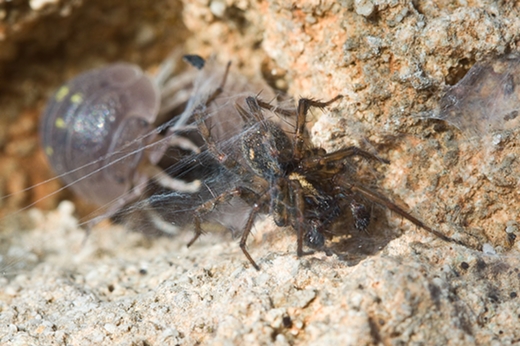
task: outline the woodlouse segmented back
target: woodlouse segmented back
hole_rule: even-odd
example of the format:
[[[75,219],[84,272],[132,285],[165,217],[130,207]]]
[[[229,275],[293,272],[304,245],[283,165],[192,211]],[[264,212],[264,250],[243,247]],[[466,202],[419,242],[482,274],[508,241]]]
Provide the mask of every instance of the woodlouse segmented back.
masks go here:
[[[127,64],[116,64],[86,72],[61,87],[50,100],[41,118],[40,132],[43,147],[54,170],[59,174],[67,173],[61,178],[81,196],[98,205],[103,205],[124,194],[131,186],[136,168],[143,155],[142,147],[154,139],[146,136],[150,131],[160,106],[160,97],[157,88],[138,66]]]
[[[90,223],[112,215],[124,205],[137,198],[146,189],[148,181],[152,180],[170,189],[195,193],[200,187],[200,181],[184,182],[170,176],[157,166],[167,148],[171,146],[177,146],[197,153],[200,149],[188,139],[177,135],[177,131],[182,130],[185,126],[175,127],[174,120],[168,120],[163,127],[156,124],[158,115],[168,111],[182,109],[188,102],[193,81],[185,78],[172,82],[168,75],[172,71],[160,72],[161,84],[167,82],[167,86],[160,85],[135,65],[124,63],[117,63],[86,72],[69,81],[58,90],[50,100],[41,118],[40,129],[42,145],[55,172],[82,198],[98,206],[106,208],[105,214]],[[160,95],[166,91],[169,99],[164,101]],[[180,96],[175,97],[175,91],[183,91]],[[175,112],[172,117],[180,115]]]

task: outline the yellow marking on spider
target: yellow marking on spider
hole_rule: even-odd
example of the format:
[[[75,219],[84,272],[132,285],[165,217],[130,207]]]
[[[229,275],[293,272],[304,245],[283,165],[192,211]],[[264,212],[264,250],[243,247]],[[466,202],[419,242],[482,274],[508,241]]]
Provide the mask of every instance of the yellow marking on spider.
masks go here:
[[[289,175],[289,179],[298,181],[306,193],[309,193],[313,195],[317,195],[318,193],[314,186],[302,175],[294,172]]]
[[[49,157],[53,155],[53,148],[49,146],[48,145],[45,149],[45,152]]]

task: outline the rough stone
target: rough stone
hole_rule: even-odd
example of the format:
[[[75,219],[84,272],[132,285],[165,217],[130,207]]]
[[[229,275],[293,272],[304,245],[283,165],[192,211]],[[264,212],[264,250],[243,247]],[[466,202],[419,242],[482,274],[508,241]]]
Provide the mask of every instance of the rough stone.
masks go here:
[[[372,1],[373,10],[359,14],[361,1],[258,1],[230,0],[217,2],[201,1],[85,2],[73,0],[47,3],[36,11],[27,6],[0,4],[0,129],[0,163],[0,205],[3,213],[0,247],[0,344],[90,344],[333,344],[510,344],[518,340],[520,266],[519,245],[515,242],[520,216],[519,183],[503,172],[517,167],[518,129],[497,132],[486,149],[473,146],[457,128],[432,116],[447,88],[456,84],[476,62],[519,50],[520,14],[515,2],[473,1],[468,5],[449,1],[433,2]],[[62,192],[39,201],[60,187],[58,182],[36,185],[52,176],[37,145],[36,124],[46,98],[62,82],[81,71],[116,60],[127,60],[151,69],[181,43],[186,51],[208,56],[215,53],[222,64],[231,59],[235,68],[250,78],[272,79],[273,86],[284,86],[290,95],[327,99],[341,93],[347,97],[328,112],[315,111],[309,126],[315,142],[329,151],[355,144],[374,151],[392,163],[371,171],[381,190],[440,232],[469,243],[470,247],[445,243],[389,213],[382,213],[381,234],[362,235],[351,259],[321,253],[297,259],[294,232],[277,228],[269,219],[257,223],[248,249],[263,269],[259,273],[249,266],[236,242],[226,235],[208,234],[188,250],[189,231],[172,239],[152,238],[104,222],[86,237],[68,202],[58,202],[72,195]],[[40,209],[18,210],[35,201]],[[482,161],[484,153],[494,155],[495,160]],[[74,200],[80,215],[85,215],[78,200]],[[362,249],[373,246],[379,251],[366,253]]]

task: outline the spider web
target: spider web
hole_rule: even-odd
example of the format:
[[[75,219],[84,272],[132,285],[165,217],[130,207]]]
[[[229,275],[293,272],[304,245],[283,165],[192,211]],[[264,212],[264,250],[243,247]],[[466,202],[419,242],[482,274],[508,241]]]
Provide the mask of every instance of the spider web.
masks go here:
[[[520,56],[516,54],[506,56],[481,62],[473,66],[462,80],[448,90],[441,100],[439,118],[456,127],[461,131],[473,148],[481,152],[482,160],[478,170],[499,186],[518,186],[520,182],[520,166],[517,152],[514,148],[514,139],[518,137],[520,125]]]
[[[510,130],[520,126],[520,55],[510,55],[495,60],[482,62],[473,66],[461,81],[448,89],[441,101],[440,114],[434,118],[442,119],[456,127],[471,139],[480,138],[499,130]]]
[[[467,205],[459,207],[469,209],[473,202],[475,210],[472,215],[479,215],[481,221],[475,224],[483,229],[503,228],[506,232],[494,236],[498,239],[512,237],[513,241],[518,228],[517,206],[518,196],[515,192],[520,185],[520,163],[518,157],[518,140],[520,136],[520,54],[511,54],[504,56],[485,60],[474,65],[457,84],[448,88],[441,99],[439,109],[426,117],[441,120],[458,129],[457,138],[461,134],[463,139],[457,142],[457,152],[461,153],[458,164],[454,167],[452,177],[460,177],[465,185],[470,186],[469,182],[476,184],[480,182],[491,183],[491,187],[472,197],[461,195],[461,198],[468,198]],[[484,252],[491,253],[495,251],[491,244],[485,243],[483,247]],[[490,210],[495,213],[492,219],[486,222],[485,211]],[[488,207],[481,206],[478,201],[489,197]],[[501,208],[502,200],[510,202]],[[487,196],[490,190],[493,197]],[[480,191],[477,186],[474,191]]]

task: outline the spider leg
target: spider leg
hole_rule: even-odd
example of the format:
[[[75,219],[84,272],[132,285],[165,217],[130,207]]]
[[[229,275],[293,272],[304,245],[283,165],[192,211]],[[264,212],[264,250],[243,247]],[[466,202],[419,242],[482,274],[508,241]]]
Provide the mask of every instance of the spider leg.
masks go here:
[[[277,109],[276,107],[272,106],[268,103],[263,102],[256,97],[246,97],[245,101],[248,107],[248,111],[247,111],[239,105],[235,103],[235,105],[246,125],[247,126],[253,126],[257,124],[261,125],[265,131],[270,131],[265,121],[264,115],[262,112],[262,108],[271,110],[272,109]],[[262,105],[267,105],[270,107],[263,107]],[[259,102],[263,103],[260,106]],[[285,114],[284,112],[280,114]]]
[[[270,184],[272,186],[271,190],[270,212],[273,217],[276,224],[281,227],[291,225],[297,234],[297,256],[300,257],[314,253],[315,252],[303,252],[303,245],[305,234],[305,204],[303,188],[300,181],[287,179],[282,176]]]
[[[203,204],[196,209],[194,217],[195,235],[186,246],[190,247],[203,233],[201,226],[202,216],[207,213],[213,211],[217,205],[230,200],[234,197],[238,197],[244,199],[256,200],[258,202],[254,203],[243,230],[239,245],[243,253],[253,266],[255,269],[259,270],[259,267],[248,252],[246,248],[246,243],[257,215],[265,205],[269,198],[268,194],[261,197],[251,189],[244,187],[238,187],[230,191],[224,193],[214,199]]]
[[[215,100],[223,91],[224,86],[227,80],[231,64],[231,61],[229,61],[226,66],[226,70],[225,70],[223,78],[220,85],[219,86],[208,98],[206,101],[206,104],[208,104]]]
[[[406,211],[401,208],[393,202],[387,198],[376,192],[359,185],[346,182],[343,180],[338,184],[345,189],[352,192],[356,192],[360,194],[369,200],[385,207],[398,214],[424,230],[445,241],[458,244],[469,248],[469,246],[462,241],[451,238],[440,232],[430,227]]]
[[[258,106],[264,109],[266,109],[274,113],[277,113],[283,116],[290,117],[291,117],[295,116],[295,111],[291,109],[286,109],[275,106],[268,102],[266,102],[260,99],[257,94],[257,97],[255,97],[256,102]]]
[[[218,162],[228,169],[231,170],[238,170],[237,174],[240,175],[244,173],[244,169],[242,169],[240,164],[232,157],[226,154],[219,149],[211,135],[211,130],[203,118],[203,113],[201,109],[197,109],[195,112],[195,117],[197,121],[199,131],[206,145],[208,150]],[[229,71],[230,63],[228,63],[224,78],[220,87],[216,89],[214,93],[208,99],[207,103],[208,103],[215,99],[221,92]],[[247,123],[248,112],[238,105],[235,106],[239,114],[244,120]]]
[[[381,158],[371,153],[354,146],[351,146],[334,152],[322,155],[318,155],[307,158],[302,158],[300,162],[300,167],[305,170],[314,170],[327,171],[328,166],[336,162],[340,162],[350,157],[355,156],[365,157],[364,158],[381,162],[388,164],[389,161]],[[330,167],[333,173],[337,171],[337,167]]]
[[[195,210],[193,223],[195,228],[195,234],[193,238],[188,242],[187,247],[191,247],[194,243],[203,233],[201,225],[201,221],[203,216],[208,213],[214,210],[217,205],[229,200],[238,193],[236,190],[233,190],[218,196],[215,198],[202,204]]]
[[[197,120],[200,122],[202,117],[203,112],[202,111],[204,107],[205,107],[212,102],[223,92],[224,86],[226,82],[228,77],[231,64],[230,60],[226,66],[226,69],[224,73],[224,75],[220,84],[208,97],[202,105],[198,105],[194,110],[194,114]]]
[[[296,113],[297,118],[296,123],[296,128],[294,148],[294,159],[299,160],[303,157],[304,151],[304,145],[306,141],[305,128],[307,113],[310,107],[324,108],[342,98],[342,95],[338,95],[330,100],[325,102],[321,102],[309,99],[303,98],[299,100],[298,107]],[[253,111],[257,108],[263,108],[278,114],[289,117],[296,115],[294,111],[281,108],[272,105],[268,102],[263,101],[257,97],[250,97],[248,104],[251,110]],[[254,99],[254,103],[250,101]],[[255,107],[251,107],[252,103]]]
[[[244,194],[245,188],[238,187],[230,191],[225,192],[211,200],[208,201],[197,207],[194,213],[194,218],[195,236],[188,242],[187,247],[190,247],[203,233],[201,226],[201,221],[203,216],[208,213],[214,210],[217,205],[227,202],[232,198],[236,196],[240,197]]]
[[[247,250],[246,246],[247,242],[247,239],[251,232],[251,230],[257,215],[260,212],[267,202],[269,198],[268,195],[264,195],[258,202],[253,204],[253,206],[249,215],[240,240],[239,245],[242,251],[246,257],[252,265],[256,270],[260,270],[260,268],[253,259]]]
[[[298,103],[297,113],[296,128],[294,147],[294,159],[301,160],[304,154],[304,145],[307,139],[305,133],[306,118],[309,108],[312,107],[323,108],[338,100],[344,96],[338,95],[330,100],[325,102],[321,102],[308,99],[304,98],[301,98]]]
[[[291,180],[289,184],[291,188],[290,191],[292,203],[291,204],[295,206],[293,210],[293,220],[295,220],[294,228],[295,228],[297,235],[297,256],[300,257],[315,253],[312,251],[304,252],[303,249],[304,232],[305,218],[305,204],[303,192],[303,189],[299,181],[295,180]]]
[[[246,97],[245,101],[248,107],[248,110],[246,110],[241,106],[237,103],[234,104],[241,117],[245,123],[246,127],[252,126],[258,123],[262,123],[264,119],[264,115],[262,114],[260,105],[258,103],[258,99],[254,97]]]
[[[225,153],[220,150],[216,144],[211,134],[210,128],[207,125],[204,120],[198,118],[198,125],[199,131],[205,143],[206,143],[207,149],[216,160],[226,168],[231,171],[237,172],[237,175],[241,175],[245,173],[245,171],[242,167],[232,156]]]

